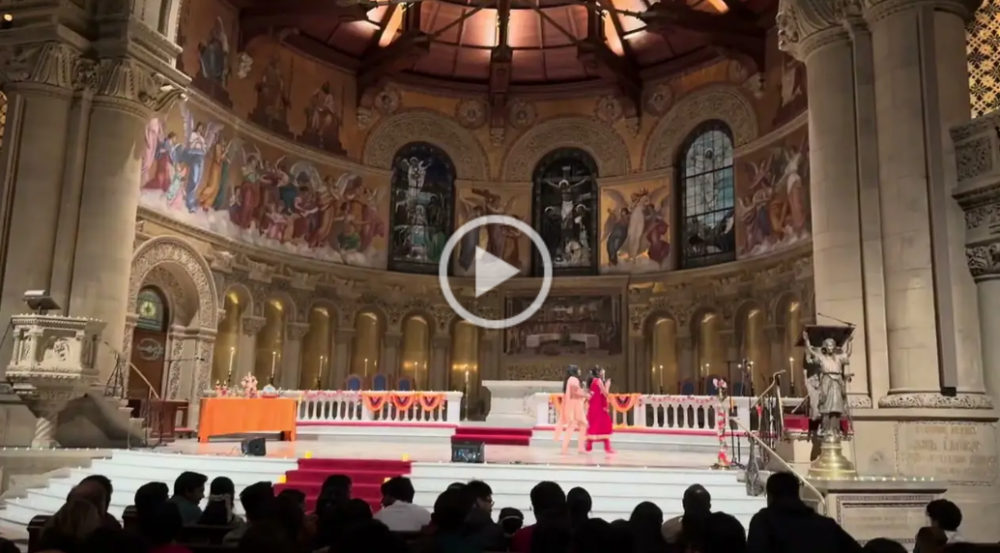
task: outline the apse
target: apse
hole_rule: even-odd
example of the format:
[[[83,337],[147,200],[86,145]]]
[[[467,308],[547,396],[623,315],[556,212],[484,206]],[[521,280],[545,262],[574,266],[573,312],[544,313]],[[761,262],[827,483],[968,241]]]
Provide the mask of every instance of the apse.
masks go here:
[[[224,315],[218,326],[213,355],[212,380],[213,384],[226,384],[230,386],[235,385],[233,374],[237,372],[237,364],[242,312],[243,307],[240,302],[239,295],[234,291],[230,291],[225,295],[224,306]]]
[[[429,378],[430,342],[431,337],[429,324],[424,316],[418,315],[411,315],[404,320],[403,331],[400,376],[410,379],[414,384],[413,389],[420,390],[428,390]]]
[[[353,339],[351,354],[351,369],[350,374],[364,377],[366,381],[376,374],[380,372],[380,359],[382,347],[383,329],[380,315],[373,311],[362,311],[355,316],[355,333]]]
[[[258,382],[258,387],[263,388],[266,384],[275,385],[282,370],[282,354],[285,341],[286,321],[288,307],[282,299],[273,298],[264,302],[264,312],[265,322],[264,326],[257,336],[254,375]]]
[[[676,345],[677,327],[675,320],[667,316],[661,316],[656,318],[649,328],[649,340],[651,367],[651,388],[653,393],[666,394],[675,394],[679,393],[680,376],[678,370],[677,349]]]
[[[301,367],[299,375],[298,388],[304,390],[322,388],[324,379],[328,379],[334,344],[332,333],[330,309],[325,306],[314,306],[309,312],[309,329],[302,341]]]

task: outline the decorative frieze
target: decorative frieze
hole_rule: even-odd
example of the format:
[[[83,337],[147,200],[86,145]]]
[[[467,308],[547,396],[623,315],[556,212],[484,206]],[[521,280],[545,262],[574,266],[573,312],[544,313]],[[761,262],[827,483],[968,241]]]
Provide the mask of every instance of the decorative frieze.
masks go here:
[[[956,155],[957,192],[953,196],[965,212],[966,234],[966,257],[970,271],[976,279],[995,277],[1000,271],[1000,111],[991,113],[951,129]]]

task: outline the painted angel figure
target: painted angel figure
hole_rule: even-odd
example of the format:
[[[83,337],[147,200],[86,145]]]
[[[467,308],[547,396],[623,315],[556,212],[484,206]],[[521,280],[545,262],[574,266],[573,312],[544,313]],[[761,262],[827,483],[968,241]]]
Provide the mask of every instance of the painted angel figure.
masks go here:
[[[189,212],[194,213],[198,208],[198,198],[195,192],[201,183],[204,176],[205,163],[209,150],[218,139],[223,126],[215,122],[205,123],[201,122],[195,123],[191,112],[182,105],[182,115],[184,122],[186,144],[183,157],[188,169],[187,181],[185,187],[184,201]]]

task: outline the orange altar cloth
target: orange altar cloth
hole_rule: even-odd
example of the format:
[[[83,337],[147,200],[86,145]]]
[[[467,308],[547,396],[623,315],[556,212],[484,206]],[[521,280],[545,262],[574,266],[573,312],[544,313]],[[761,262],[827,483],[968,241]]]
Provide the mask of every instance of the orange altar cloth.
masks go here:
[[[199,442],[207,442],[209,438],[215,436],[261,432],[281,432],[283,440],[292,441],[296,440],[297,400],[285,398],[203,398],[201,402],[198,432]]]

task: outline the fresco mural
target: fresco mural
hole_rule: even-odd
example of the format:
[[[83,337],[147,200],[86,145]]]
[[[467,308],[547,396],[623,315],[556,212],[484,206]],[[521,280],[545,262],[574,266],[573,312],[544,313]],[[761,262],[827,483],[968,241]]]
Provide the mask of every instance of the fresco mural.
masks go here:
[[[778,105],[776,114],[772,123],[774,129],[790,122],[807,108],[807,84],[804,64],[796,60],[784,52],[778,52],[778,85],[777,89]]]
[[[570,296],[549,295],[540,310],[527,321],[517,326],[505,329],[505,353],[509,355],[586,355],[590,356],[615,355],[622,353],[621,312],[621,300],[619,296],[577,294]],[[506,299],[506,312],[508,317],[525,311],[534,300],[534,296],[513,296]]]
[[[268,146],[244,139],[225,126],[197,113],[185,103],[166,119],[152,119],[147,126],[140,205],[185,223],[246,243],[333,262],[382,269],[386,264],[384,197],[388,187],[368,183],[359,175],[317,165],[305,160],[296,160]]]
[[[671,204],[670,186],[667,181],[601,187],[601,207],[604,212],[604,219],[602,224],[600,245],[601,273],[640,273],[662,271],[669,269],[671,246],[670,234]]]
[[[471,276],[475,274],[476,247],[479,247],[507,263],[519,269],[522,275],[527,273],[530,267],[530,239],[517,229],[504,225],[486,225],[470,232],[463,236],[456,249],[456,255],[453,265],[456,276]],[[504,215],[513,217],[522,221],[526,220],[529,204],[526,191],[494,190],[473,187],[459,190],[456,203],[457,215],[456,228],[469,221],[485,215]]]
[[[738,160],[739,173],[737,178],[738,252],[739,257],[752,257],[766,254],[809,238],[811,234],[809,195],[808,129],[804,126],[769,146],[748,154]]]
[[[391,215],[390,225],[391,229],[389,268],[406,272],[437,273],[441,253],[454,227],[455,169],[451,160],[446,153],[435,146],[425,143],[412,143],[401,148],[394,157],[390,199]]]
[[[681,263],[683,268],[701,267],[735,260],[734,162],[732,138],[728,127],[718,121],[709,121],[694,130],[682,149],[684,156],[681,161],[679,177],[679,188],[682,194],[680,239],[682,248]]]
[[[581,149],[562,148],[549,153],[538,162],[533,175],[534,200],[533,211],[534,227],[540,234],[552,257],[553,275],[576,275],[596,273],[597,263],[597,165],[591,156]],[[533,262],[535,275],[540,275],[543,267],[536,251]]]
[[[232,69],[235,56],[235,41],[238,35],[237,12],[226,4],[212,0],[197,2],[183,2],[178,35],[178,44],[184,49],[179,59],[179,68],[192,78],[192,85],[212,99],[227,108],[233,108],[233,103],[228,89],[232,76]]]

